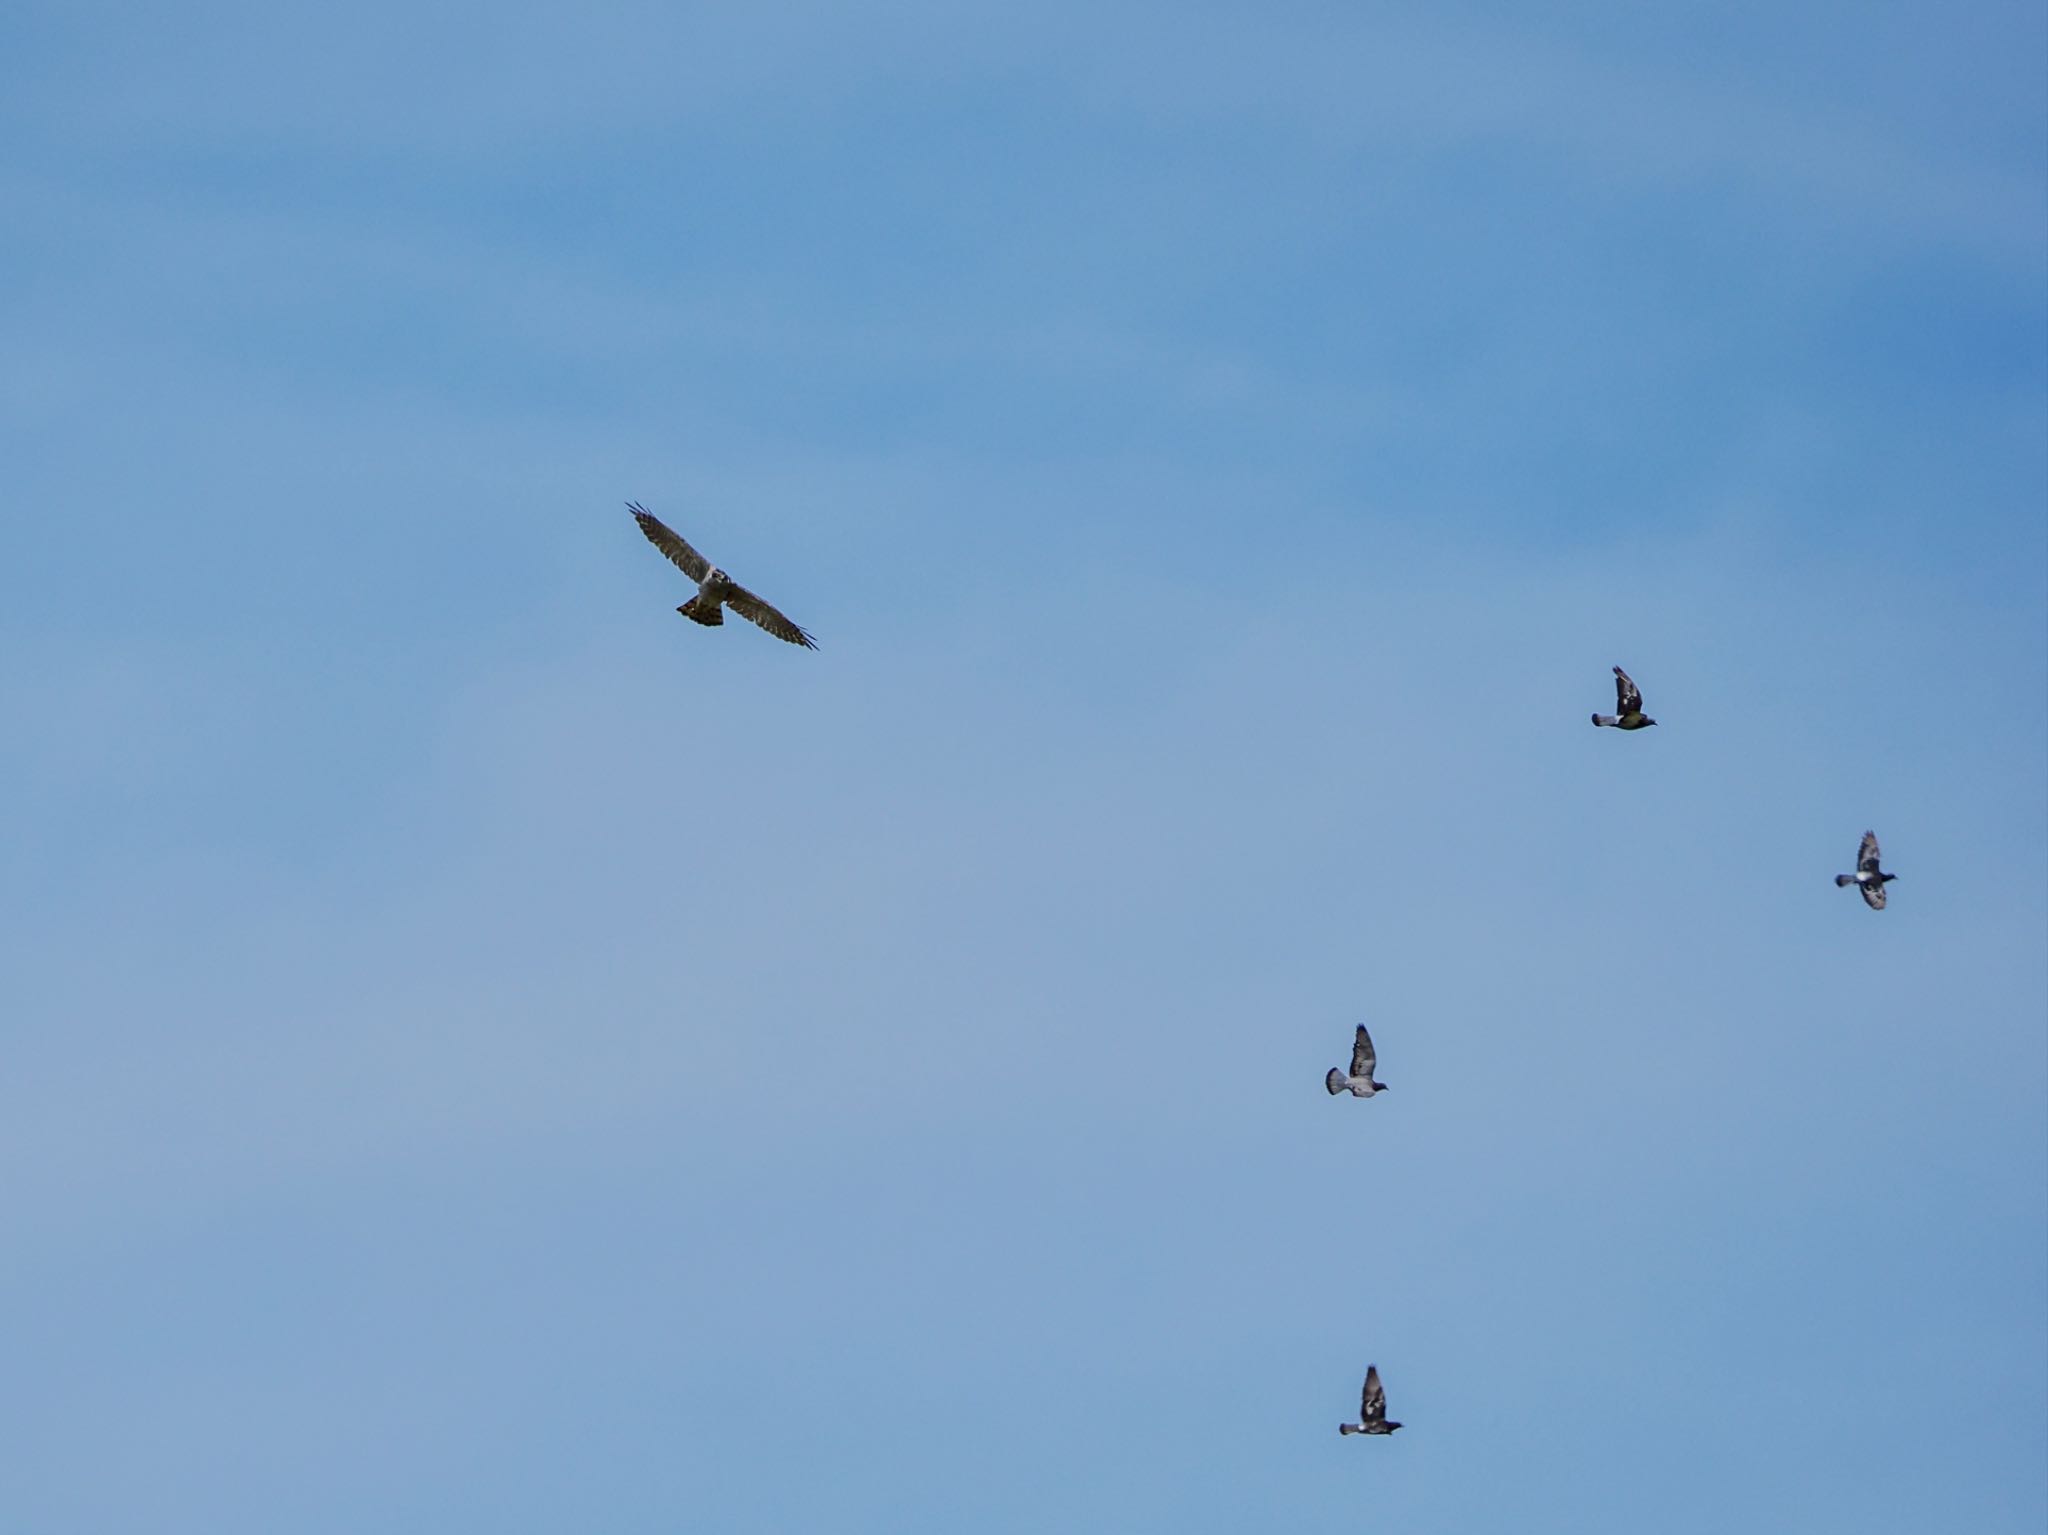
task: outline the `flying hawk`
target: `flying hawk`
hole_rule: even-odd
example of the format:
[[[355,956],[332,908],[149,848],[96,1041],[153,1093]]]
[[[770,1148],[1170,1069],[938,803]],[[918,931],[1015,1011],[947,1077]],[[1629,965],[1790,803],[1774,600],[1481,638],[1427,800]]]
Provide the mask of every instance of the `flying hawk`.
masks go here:
[[[1617,715],[1609,716],[1595,713],[1590,717],[1594,726],[1608,726],[1630,731],[1656,725],[1658,722],[1642,713],[1642,698],[1638,688],[1619,665],[1612,669],[1616,680],[1617,704]]]
[[[1326,1090],[1333,1096],[1348,1090],[1357,1097],[1369,1097],[1385,1089],[1388,1085],[1372,1080],[1377,1057],[1366,1026],[1357,1025],[1349,1075],[1337,1068],[1331,1068],[1326,1075]]]
[[[1362,1434],[1373,1435],[1388,1435],[1402,1427],[1401,1423],[1386,1418],[1385,1394],[1375,1365],[1370,1365],[1365,1379],[1361,1404],[1361,1421],[1357,1423],[1340,1423],[1339,1428],[1340,1435]]]
[[[1834,880],[1838,887],[1854,884],[1858,886],[1866,904],[1874,910],[1883,910],[1886,905],[1885,883],[1895,879],[1897,875],[1881,872],[1879,844],[1874,832],[1867,830],[1862,837],[1857,857],[1857,871],[1853,874],[1838,874]]]
[[[738,584],[698,553],[688,542],[635,502],[627,505],[648,540],[700,587],[697,595],[676,610],[684,616],[704,626],[720,626],[724,620],[724,606],[782,640],[811,649],[817,648],[811,635],[772,606]]]

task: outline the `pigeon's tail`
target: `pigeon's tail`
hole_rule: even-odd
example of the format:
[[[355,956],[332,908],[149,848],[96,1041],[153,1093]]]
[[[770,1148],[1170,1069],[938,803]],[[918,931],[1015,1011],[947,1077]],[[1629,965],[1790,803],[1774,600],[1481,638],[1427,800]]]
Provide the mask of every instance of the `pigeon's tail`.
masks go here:
[[[723,624],[723,607],[717,602],[706,602],[701,594],[678,607],[677,611],[697,623],[707,626],[719,626]]]
[[[1336,1068],[1331,1068],[1326,1075],[1325,1083],[1327,1092],[1331,1095],[1337,1095],[1346,1090],[1347,1080],[1343,1072]]]
[[[1365,1429],[1360,1425],[1346,1422],[1339,1425],[1339,1435],[1350,1435],[1363,1433]]]
[[[1855,875],[1839,874],[1834,877],[1838,888],[1856,883]]]
[[[1619,725],[1619,716],[1604,716],[1596,712],[1591,715],[1591,721],[1594,726],[1606,726],[1613,727]]]

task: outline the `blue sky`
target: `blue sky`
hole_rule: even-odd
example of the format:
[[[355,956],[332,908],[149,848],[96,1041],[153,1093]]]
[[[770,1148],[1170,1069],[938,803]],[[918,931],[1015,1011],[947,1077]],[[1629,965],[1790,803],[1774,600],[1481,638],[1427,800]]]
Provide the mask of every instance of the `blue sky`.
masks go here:
[[[5,519],[0,976],[0,1307],[11,1320],[0,1504],[22,1532],[436,1531],[2038,1530],[2048,1488],[2048,25],[2035,5],[1080,6],[406,7],[19,5],[0,21],[0,406]],[[622,503],[644,502],[819,636],[817,655],[674,616],[687,588],[634,531]],[[1901,878],[1881,916],[1830,884],[1870,825]],[[1319,1082],[1368,1021],[1388,1095],[1332,1102]],[[1617,661],[1642,683],[1657,731],[1593,732]],[[1404,1432],[1339,1440],[1372,1360]]]

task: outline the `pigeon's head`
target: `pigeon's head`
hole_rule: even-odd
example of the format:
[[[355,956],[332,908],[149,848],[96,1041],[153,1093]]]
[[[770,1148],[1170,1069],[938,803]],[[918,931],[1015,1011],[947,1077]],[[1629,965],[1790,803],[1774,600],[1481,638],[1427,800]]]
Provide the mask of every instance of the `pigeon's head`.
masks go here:
[[[1645,717],[1642,722],[1644,727],[1650,727],[1655,726],[1659,723],[1653,718]]]
[[[1376,1092],[1383,1092],[1388,1090],[1388,1085],[1383,1082],[1375,1080],[1372,1085]]]

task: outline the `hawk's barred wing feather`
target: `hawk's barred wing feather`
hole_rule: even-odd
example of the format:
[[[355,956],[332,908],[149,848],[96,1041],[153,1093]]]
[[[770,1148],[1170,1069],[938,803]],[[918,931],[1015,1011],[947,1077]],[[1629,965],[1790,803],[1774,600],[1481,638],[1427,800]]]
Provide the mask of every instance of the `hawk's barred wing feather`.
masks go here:
[[[648,540],[692,580],[701,584],[711,571],[710,563],[684,539],[637,503],[628,503],[628,507]]]
[[[780,639],[811,649],[817,648],[813,637],[774,607],[744,588],[734,584],[724,595],[725,604],[732,610]]]

